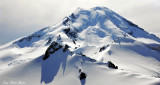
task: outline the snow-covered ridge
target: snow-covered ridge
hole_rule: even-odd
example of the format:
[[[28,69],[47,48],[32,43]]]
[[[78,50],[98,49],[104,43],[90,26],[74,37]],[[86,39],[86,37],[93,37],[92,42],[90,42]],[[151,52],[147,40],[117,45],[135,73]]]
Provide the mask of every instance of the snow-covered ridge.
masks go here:
[[[88,10],[79,8],[73,13],[69,16],[65,17],[62,21],[53,26],[47,27],[30,35],[12,42],[7,45],[0,47],[0,65],[1,63],[0,72],[0,80],[4,80],[6,79],[11,80],[15,79],[16,80],[20,79],[26,81],[27,84],[32,85],[38,85],[42,83],[54,85],[75,85],[79,84],[84,85],[107,85],[105,84],[114,85],[118,84],[123,85],[156,85],[160,84],[159,80],[160,74],[160,39],[154,35],[147,32],[143,29],[134,24],[128,20],[117,14],[111,10],[105,7],[95,7]],[[34,80],[26,80],[31,77],[36,79]],[[23,77],[17,76],[20,72]],[[25,67],[29,70],[24,71]]]
[[[53,33],[52,32],[59,29],[71,29],[73,35],[74,35],[75,38],[77,35],[74,34],[82,32],[84,29],[88,29],[94,27],[95,27],[94,30],[101,38],[103,38],[108,35],[112,37],[114,41],[120,37],[129,36],[131,36],[135,38],[140,38],[151,39],[155,41],[160,42],[160,39],[153,34],[151,34],[147,32],[143,29],[139,27],[133,23],[117,14],[109,9],[105,7],[96,7],[89,10],[84,10],[86,9],[79,8],[73,13],[68,17],[64,18],[64,20],[56,25],[54,26],[44,28],[41,30],[36,32],[29,36],[23,38],[19,40],[14,42],[14,44],[16,44],[20,47],[27,47],[34,46],[35,44],[35,42],[37,42],[41,40],[45,40],[45,41],[49,39],[53,39],[56,35]]]

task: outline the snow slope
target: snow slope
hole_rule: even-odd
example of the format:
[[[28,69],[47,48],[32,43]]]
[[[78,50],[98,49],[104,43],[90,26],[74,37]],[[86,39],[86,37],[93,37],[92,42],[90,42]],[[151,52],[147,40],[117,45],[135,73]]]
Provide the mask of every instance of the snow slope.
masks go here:
[[[87,10],[79,8],[73,13],[70,16],[66,17],[60,22],[53,26],[44,28],[28,36],[18,39],[0,47],[0,83],[3,84],[7,83],[10,84],[14,83],[18,84],[37,85],[41,84],[58,85],[107,85],[105,84],[114,85],[160,85],[160,39],[153,34],[148,33],[148,32],[122,17],[111,10],[105,7],[96,7]],[[86,78],[82,80],[78,79],[82,72],[86,74]],[[113,63],[119,69],[115,69],[115,67],[110,67],[109,61]]]

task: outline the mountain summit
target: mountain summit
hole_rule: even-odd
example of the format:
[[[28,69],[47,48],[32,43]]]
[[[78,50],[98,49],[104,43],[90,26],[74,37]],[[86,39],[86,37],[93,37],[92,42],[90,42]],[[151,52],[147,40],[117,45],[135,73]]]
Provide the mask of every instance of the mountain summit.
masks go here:
[[[111,10],[105,7],[95,7],[88,10],[83,9],[79,8],[73,13],[70,16],[66,17],[60,22],[53,26],[44,28],[28,36],[11,42],[5,45],[0,47],[0,65],[1,63],[0,72],[0,80],[12,80],[16,81],[19,80],[23,81],[27,84],[32,85],[39,85],[41,80],[41,84],[62,85],[107,85],[105,84],[114,85],[160,85],[160,39],[153,34],[150,34],[130,21],[122,17]],[[33,80],[27,78],[35,78]]]

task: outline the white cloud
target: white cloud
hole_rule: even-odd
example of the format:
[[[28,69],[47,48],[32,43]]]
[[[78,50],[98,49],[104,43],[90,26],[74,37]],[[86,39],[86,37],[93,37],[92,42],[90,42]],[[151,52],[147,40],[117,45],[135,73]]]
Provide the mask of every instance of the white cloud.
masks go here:
[[[142,5],[131,8],[131,10],[128,10],[126,14],[126,11],[123,11],[120,13],[128,19],[137,24],[141,27],[148,31],[153,32],[158,32],[156,31],[160,32],[160,23],[159,25],[160,20],[159,15],[160,15],[160,11],[159,8],[160,10],[160,5],[158,6],[157,6],[153,4],[146,4]]]
[[[159,8],[160,10],[160,1],[158,0],[0,0],[0,41],[1,43],[5,43],[9,41],[22,36],[27,35],[44,27],[53,25],[62,19],[66,16],[67,16],[74,11],[77,7],[90,8],[96,6],[105,6],[125,17],[130,20],[149,31],[160,31],[159,29],[160,25],[157,23],[160,22],[159,16],[160,14]]]

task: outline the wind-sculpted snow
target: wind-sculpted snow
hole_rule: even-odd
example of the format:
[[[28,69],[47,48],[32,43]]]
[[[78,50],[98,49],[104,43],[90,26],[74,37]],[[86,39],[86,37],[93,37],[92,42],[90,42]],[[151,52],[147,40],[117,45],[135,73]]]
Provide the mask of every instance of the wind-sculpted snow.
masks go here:
[[[57,85],[160,85],[160,39],[153,34],[150,34],[130,21],[117,14],[111,10],[105,7],[95,7],[87,10],[79,8],[73,13],[69,16],[66,17],[61,21],[53,26],[47,27],[34,33],[30,35],[13,41],[7,44],[0,47],[0,85],[5,81],[20,80],[26,82],[25,84],[30,85],[38,85],[42,84]]]

